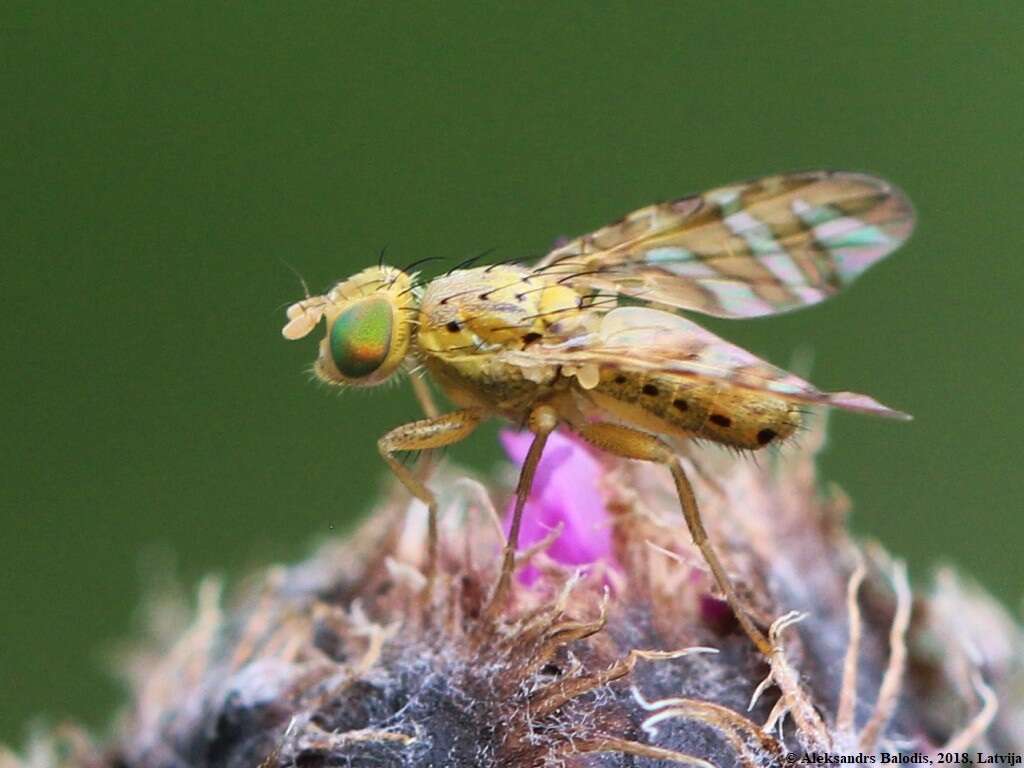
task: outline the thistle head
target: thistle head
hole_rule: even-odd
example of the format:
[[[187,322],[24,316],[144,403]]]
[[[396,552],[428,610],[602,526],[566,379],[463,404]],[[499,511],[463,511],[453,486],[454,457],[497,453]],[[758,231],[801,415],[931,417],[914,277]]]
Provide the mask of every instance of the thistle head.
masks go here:
[[[322,318],[326,323],[326,336],[321,340],[314,371],[321,380],[333,385],[375,386],[389,379],[399,368],[408,354],[417,301],[411,276],[393,267],[381,265],[368,268],[337,284],[322,296],[310,296],[290,306],[287,311],[288,321],[281,333],[287,339],[302,338],[312,332]]]
[[[329,542],[305,562],[259,573],[232,599],[222,602],[215,581],[204,583],[191,627],[165,600],[154,614],[154,640],[124,662],[135,693],[111,740],[96,745],[83,732],[65,727],[31,745],[23,759],[0,749],[0,768],[323,768],[372,765],[393,768],[632,768],[677,765],[758,768],[806,764],[816,753],[841,762],[916,762],[975,746],[987,755],[1024,751],[1024,633],[1017,621],[977,589],[945,569],[930,590],[912,593],[905,568],[877,546],[857,541],[846,531],[847,501],[840,493],[822,494],[813,463],[823,434],[819,428],[760,464],[692,445],[680,458],[692,472],[708,529],[776,648],[769,659],[759,655],[724,603],[680,519],[674,486],[662,467],[593,454],[570,436],[553,435],[530,497],[517,578],[501,610],[487,613],[504,541],[498,511],[512,495],[511,471],[481,482],[442,464],[430,482],[438,492],[440,565],[434,579],[424,577],[426,510],[399,488],[381,498],[375,515],[357,532]],[[506,433],[502,440],[514,463],[521,461],[527,438]]]

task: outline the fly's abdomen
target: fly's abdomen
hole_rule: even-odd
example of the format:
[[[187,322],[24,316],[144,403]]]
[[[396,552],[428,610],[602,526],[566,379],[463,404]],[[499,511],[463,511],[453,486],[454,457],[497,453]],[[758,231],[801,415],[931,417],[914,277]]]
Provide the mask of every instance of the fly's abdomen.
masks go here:
[[[708,382],[692,381],[681,377],[631,372],[620,369],[602,370],[597,386],[586,393],[601,408],[641,429],[654,432],[687,435],[742,449],[755,450],[789,437],[799,424],[799,413],[792,403],[751,390]]]

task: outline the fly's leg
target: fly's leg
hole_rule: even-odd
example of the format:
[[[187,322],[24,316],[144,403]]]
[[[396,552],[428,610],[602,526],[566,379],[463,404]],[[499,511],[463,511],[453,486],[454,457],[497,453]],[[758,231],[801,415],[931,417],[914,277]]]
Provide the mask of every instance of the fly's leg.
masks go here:
[[[425,416],[429,419],[434,419],[441,415],[429,386],[424,377],[411,372],[410,379],[413,392]],[[435,464],[435,451],[427,451],[420,458],[416,465],[415,470],[416,477],[423,482],[428,478]]]
[[[415,396],[426,416],[431,419],[439,417],[440,413],[428,384],[422,376],[412,373],[410,376],[411,385]]]
[[[395,453],[403,451],[416,451],[442,447],[457,443],[472,433],[481,421],[482,413],[471,410],[461,410],[406,424],[391,430],[378,440],[379,452],[392,471],[413,496],[425,503],[428,508],[428,560],[427,564],[428,596],[436,573],[438,553],[437,508],[436,498],[423,481],[397,459]]]
[[[701,520],[699,510],[692,487],[678,459],[667,444],[653,435],[619,425],[607,423],[574,425],[574,429],[586,440],[597,447],[610,453],[627,458],[664,464],[671,471],[679,498],[684,518],[694,543],[700,550],[711,571],[717,585],[723,594],[741,626],[761,653],[768,657],[772,656],[773,648],[760,630],[755,626],[748,613],[740,602],[733,585],[709,540]]]
[[[532,410],[527,423],[534,437],[521,470],[516,490],[516,499],[508,537],[504,550],[500,574],[489,604],[484,613],[485,619],[492,619],[502,606],[507,595],[515,567],[515,559],[518,548],[518,540],[524,508],[532,487],[533,480],[547,440],[558,424],[558,417],[555,409],[547,405],[540,405]]]

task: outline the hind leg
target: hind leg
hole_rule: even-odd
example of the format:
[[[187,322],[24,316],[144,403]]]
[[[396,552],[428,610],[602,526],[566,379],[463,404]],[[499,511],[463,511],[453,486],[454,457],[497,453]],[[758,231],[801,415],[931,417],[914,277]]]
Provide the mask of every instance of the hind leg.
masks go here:
[[[600,449],[621,457],[663,464],[671,471],[685,520],[694,543],[700,550],[711,571],[717,585],[729,604],[741,626],[762,654],[771,656],[773,649],[763,633],[756,627],[740,601],[733,585],[709,540],[702,523],[699,510],[692,487],[677,457],[667,444],[653,435],[623,426],[607,423],[573,425],[574,430],[586,440]]]

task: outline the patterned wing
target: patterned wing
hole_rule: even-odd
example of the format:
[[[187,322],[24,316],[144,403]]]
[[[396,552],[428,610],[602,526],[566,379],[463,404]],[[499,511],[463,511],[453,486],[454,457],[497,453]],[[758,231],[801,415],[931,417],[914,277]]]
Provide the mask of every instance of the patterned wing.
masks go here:
[[[613,292],[650,302],[731,318],[771,315],[819,302],[843,288],[874,263],[893,251],[908,238],[914,226],[914,211],[902,192],[881,179],[857,173],[821,171],[780,175],[719,188],[702,194],[640,209],[616,223],[557,248],[540,261],[535,269],[557,276],[571,287]]]
[[[533,345],[524,351],[510,350],[500,354],[503,359],[528,371],[540,365],[561,365],[564,373],[576,376],[584,388],[594,387],[602,370],[616,369],[674,375],[693,380],[717,381],[724,385],[757,391],[786,400],[804,402],[900,419],[910,419],[909,415],[889,408],[865,395],[847,392],[823,392],[808,382],[760,359],[745,350],[726,341],[682,316],[645,307],[624,307],[610,311],[603,317],[598,331],[571,339],[555,346]]]

